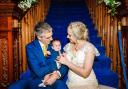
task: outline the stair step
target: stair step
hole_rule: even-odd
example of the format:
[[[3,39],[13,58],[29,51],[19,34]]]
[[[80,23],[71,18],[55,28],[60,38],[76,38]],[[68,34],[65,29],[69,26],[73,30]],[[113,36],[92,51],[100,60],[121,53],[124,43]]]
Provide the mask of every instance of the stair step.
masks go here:
[[[94,69],[95,73],[99,83],[100,84],[112,87],[117,88],[118,88],[118,74],[113,72],[113,71],[106,69],[108,70],[104,69]]]
[[[111,67],[111,62],[110,58],[109,58],[104,55],[100,55],[100,56],[95,57],[93,68],[96,69],[110,69]]]
[[[98,50],[101,55],[105,55],[106,51],[105,53],[106,49],[104,46],[99,45],[95,45],[95,46]],[[96,44],[96,43],[95,42],[95,44]]]
[[[90,38],[89,41],[94,44],[101,44],[101,37],[98,37],[94,38]]]
[[[115,88],[103,85],[99,85],[99,89],[117,89]]]

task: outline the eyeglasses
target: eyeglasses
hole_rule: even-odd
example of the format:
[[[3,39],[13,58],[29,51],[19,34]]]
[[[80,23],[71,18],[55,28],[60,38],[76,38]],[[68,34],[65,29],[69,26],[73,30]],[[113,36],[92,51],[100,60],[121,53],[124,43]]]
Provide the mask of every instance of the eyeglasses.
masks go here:
[[[44,38],[47,39],[52,39],[52,36],[47,37],[43,36],[39,36],[42,40]]]
[[[52,39],[52,36],[48,37],[45,37],[45,39]]]

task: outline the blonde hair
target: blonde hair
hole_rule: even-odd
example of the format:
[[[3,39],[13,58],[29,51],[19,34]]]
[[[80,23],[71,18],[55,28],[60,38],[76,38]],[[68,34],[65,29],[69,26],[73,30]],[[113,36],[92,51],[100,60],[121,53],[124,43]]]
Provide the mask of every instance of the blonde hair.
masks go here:
[[[88,30],[85,24],[79,21],[75,22],[71,22],[68,27],[68,29],[71,29],[73,34],[76,39],[81,40],[87,40],[88,38]]]

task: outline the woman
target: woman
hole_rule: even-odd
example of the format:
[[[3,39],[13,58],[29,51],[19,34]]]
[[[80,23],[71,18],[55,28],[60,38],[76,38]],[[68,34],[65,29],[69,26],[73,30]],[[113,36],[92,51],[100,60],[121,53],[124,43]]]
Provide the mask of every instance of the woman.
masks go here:
[[[98,89],[98,83],[94,72],[92,68],[94,60],[94,57],[99,55],[99,53],[95,47],[94,46],[94,45],[89,42],[88,41],[88,31],[85,25],[81,22],[73,22],[69,24],[68,29],[68,34],[67,38],[69,38],[70,42],[64,47],[65,53],[61,56],[58,58],[58,62],[65,65],[69,67],[68,77],[67,84],[69,88],[70,89]]]

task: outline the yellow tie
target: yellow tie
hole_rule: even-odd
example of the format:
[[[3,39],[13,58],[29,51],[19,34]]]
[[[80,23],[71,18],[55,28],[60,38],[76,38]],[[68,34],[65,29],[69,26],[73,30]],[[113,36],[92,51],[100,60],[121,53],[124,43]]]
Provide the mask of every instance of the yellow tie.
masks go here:
[[[47,46],[43,44],[43,46],[42,44],[44,56],[47,56]]]

